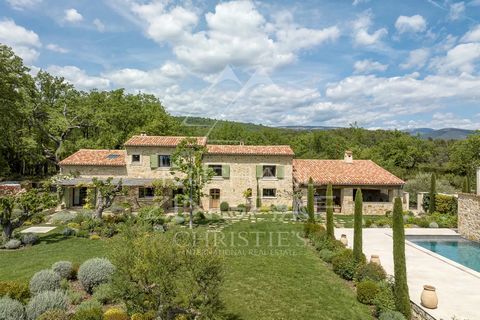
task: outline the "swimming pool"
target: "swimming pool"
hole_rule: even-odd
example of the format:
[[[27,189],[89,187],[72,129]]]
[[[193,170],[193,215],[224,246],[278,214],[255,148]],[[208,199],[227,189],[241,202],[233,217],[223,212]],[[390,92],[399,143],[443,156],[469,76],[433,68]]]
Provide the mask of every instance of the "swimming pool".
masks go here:
[[[480,272],[480,243],[473,242],[462,238],[458,236],[407,236],[406,238],[417,245],[429,250],[465,266],[478,272]]]

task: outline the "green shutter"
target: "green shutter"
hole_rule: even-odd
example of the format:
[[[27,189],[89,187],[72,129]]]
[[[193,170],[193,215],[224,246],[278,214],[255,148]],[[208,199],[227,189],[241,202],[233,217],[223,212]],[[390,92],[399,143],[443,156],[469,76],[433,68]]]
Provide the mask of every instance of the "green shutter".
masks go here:
[[[150,155],[150,165],[152,169],[154,168],[158,168],[159,164],[159,162],[158,155],[156,154],[152,154],[154,155]]]
[[[228,165],[222,165],[222,177],[225,178],[229,178],[230,176],[230,166]]]
[[[277,166],[276,171],[278,180],[279,179],[284,179],[285,175],[285,167],[280,165],[281,166]]]
[[[256,178],[262,178],[263,176],[263,165],[257,165],[256,168]]]

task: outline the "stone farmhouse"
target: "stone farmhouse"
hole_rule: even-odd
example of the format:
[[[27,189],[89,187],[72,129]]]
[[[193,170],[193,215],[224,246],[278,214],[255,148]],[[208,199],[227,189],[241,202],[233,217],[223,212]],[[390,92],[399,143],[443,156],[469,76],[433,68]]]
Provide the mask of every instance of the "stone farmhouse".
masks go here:
[[[313,177],[316,193],[316,207],[318,212],[325,210],[325,195],[327,183],[333,183],[335,209],[337,213],[352,214],[354,198],[357,187],[363,191],[365,214],[382,214],[392,209],[394,196],[402,196],[406,208],[408,208],[408,198],[402,189],[405,182],[369,160],[354,160],[352,153],[347,151],[343,160],[311,160],[295,159],[295,155],[290,146],[280,145],[265,146],[225,145],[207,144],[207,137],[194,137],[199,145],[204,145],[207,151],[203,159],[203,164],[213,170],[214,176],[203,191],[202,208],[209,211],[218,211],[221,202],[226,201],[232,208],[242,204],[249,204],[255,209],[257,194],[259,189],[262,206],[281,205],[288,207],[292,206],[294,190],[300,190],[305,194],[302,198],[306,203],[306,190],[309,178]],[[85,204],[87,189],[85,185],[94,177],[101,179],[112,177],[114,182],[122,179],[123,186],[129,186],[130,192],[137,205],[148,204],[153,200],[154,194],[152,185],[154,181],[172,179],[171,168],[171,156],[177,145],[186,137],[172,136],[150,136],[144,134],[131,137],[124,145],[125,150],[102,150],[82,149],[61,161],[60,166],[62,175],[75,173],[75,178],[59,182],[65,187],[63,206],[68,207],[79,207]],[[174,196],[184,190],[179,186],[171,190],[171,200],[165,205],[167,210],[171,210],[175,205]],[[245,192],[252,196],[245,199]]]

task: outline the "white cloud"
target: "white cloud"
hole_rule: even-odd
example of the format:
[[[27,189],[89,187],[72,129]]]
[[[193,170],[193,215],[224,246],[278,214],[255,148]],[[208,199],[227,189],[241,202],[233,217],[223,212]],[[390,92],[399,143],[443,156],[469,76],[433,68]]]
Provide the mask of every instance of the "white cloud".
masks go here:
[[[450,5],[450,9],[448,18],[452,21],[458,20],[464,15],[465,9],[465,3],[463,2],[458,2]]]
[[[72,8],[64,11],[65,15],[64,18],[66,21],[74,23],[79,22],[83,20],[83,17],[76,9]]]
[[[167,42],[172,45],[173,51],[179,60],[197,72],[206,73],[213,73],[221,71],[225,66],[230,64],[242,67],[271,69],[295,61],[300,50],[307,49],[337,39],[340,33],[336,25],[322,29],[311,29],[302,27],[294,23],[291,14],[282,14],[283,18],[270,22],[258,11],[254,3],[250,1],[231,1],[217,4],[214,11],[205,14],[206,25],[205,30],[193,32],[199,21],[198,14],[193,10],[179,6],[169,7],[163,3],[157,2],[146,4],[133,4],[132,11],[145,22],[145,31],[147,36],[160,44]]]
[[[424,18],[420,15],[414,15],[412,16],[399,16],[396,21],[395,26],[396,28],[400,34],[408,32],[414,32],[412,33],[422,32],[426,30],[427,23],[426,22]]]
[[[98,19],[94,19],[93,23],[96,28],[99,32],[104,32],[105,30],[105,26],[102,21]]]
[[[371,0],[353,0],[352,5],[355,6],[356,6],[363,3],[367,3]]]
[[[358,19],[354,21],[353,25],[354,33],[354,40],[355,44],[364,46],[368,46],[377,44],[382,38],[388,34],[387,28],[382,28],[377,30],[372,33],[369,33],[369,30],[372,25],[372,19],[373,17],[370,11],[367,11],[359,15]]]
[[[160,43],[164,41],[178,41],[187,36],[192,29],[198,22],[198,18],[195,12],[192,11],[179,6],[174,7],[169,12],[163,2],[154,2],[147,4],[132,4],[132,11],[147,22],[146,32],[149,37]]]
[[[60,53],[68,53],[69,51],[69,50],[62,47],[56,44],[49,44],[45,47],[49,50]]]
[[[171,62],[168,62],[161,67],[156,69],[146,71],[132,68],[128,68],[117,70],[103,74],[103,77],[108,79],[117,86],[132,89],[145,91],[147,89],[154,89],[167,84],[173,85],[176,80],[185,76],[185,71],[182,66]]]
[[[426,48],[422,48],[410,51],[409,56],[405,63],[404,63],[399,66],[403,69],[420,68],[421,68],[425,65],[430,55],[430,50]]]
[[[432,60],[431,67],[436,70],[440,73],[450,73],[448,74],[459,72],[472,73],[476,70],[476,65],[480,60],[480,43],[466,43],[464,44],[460,44],[451,49],[447,52],[446,56],[442,57],[437,57]]]
[[[41,0],[7,0],[8,4],[13,8],[17,10],[31,9],[32,8],[41,2],[43,1]]]
[[[5,20],[0,20],[0,43],[4,43],[12,48],[16,54],[22,58],[26,64],[30,64],[38,58],[39,54],[37,48],[41,47],[41,43],[38,35],[34,31],[30,30],[18,25],[12,20],[8,19],[3,19]]]
[[[75,85],[79,89],[95,89],[93,88],[102,89],[107,89],[110,85],[110,81],[106,78],[94,76],[90,76],[83,70],[75,66],[64,66],[50,65],[46,70],[51,74],[65,78],[69,82]]]
[[[460,41],[463,42],[480,42],[480,24],[478,24],[470,30],[462,37]]]
[[[367,60],[364,60],[356,61],[354,65],[355,73],[371,73],[375,71],[385,71],[388,67],[388,65],[379,63],[379,62],[366,59]]]

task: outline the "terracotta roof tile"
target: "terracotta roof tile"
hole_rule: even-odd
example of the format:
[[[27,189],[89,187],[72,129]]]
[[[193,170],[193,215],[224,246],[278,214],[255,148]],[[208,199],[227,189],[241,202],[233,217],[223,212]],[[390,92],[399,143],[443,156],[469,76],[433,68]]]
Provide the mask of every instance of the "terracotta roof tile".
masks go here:
[[[174,136],[151,136],[145,135],[147,136],[133,136],[123,145],[128,146],[155,146],[172,147],[176,147],[180,142],[186,138],[196,138],[197,144],[202,145],[206,145],[207,137],[196,137]]]
[[[207,145],[208,153],[213,154],[221,154],[244,155],[284,155],[293,156],[294,153],[290,146],[286,145],[260,146],[236,145]]]
[[[71,155],[63,160],[58,164],[63,165],[88,165],[97,166],[126,166],[125,156],[126,158],[126,150],[108,150],[86,149],[80,149],[80,150]]]
[[[334,185],[377,185],[402,186],[405,182],[391,173],[370,160],[353,160],[353,163],[347,163],[343,160],[308,160],[294,159],[293,164],[294,178],[298,183],[307,184],[311,176],[315,184],[325,185],[330,183]]]

